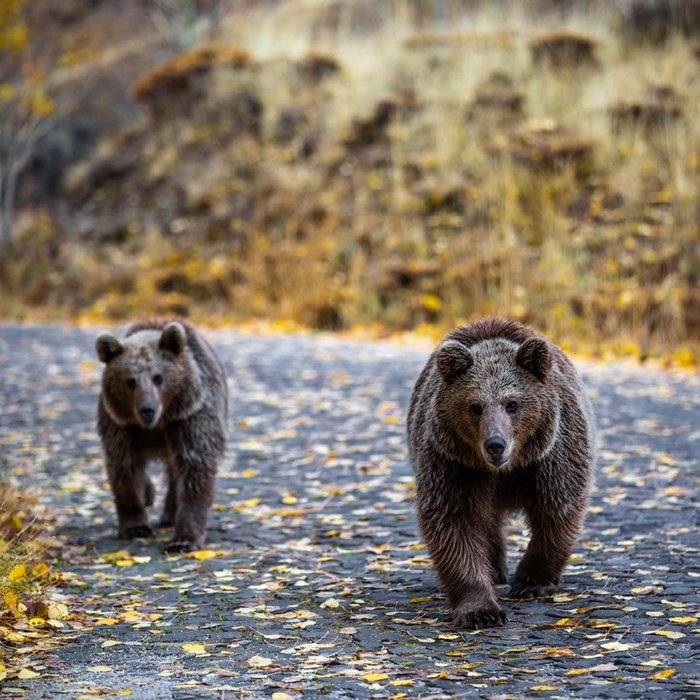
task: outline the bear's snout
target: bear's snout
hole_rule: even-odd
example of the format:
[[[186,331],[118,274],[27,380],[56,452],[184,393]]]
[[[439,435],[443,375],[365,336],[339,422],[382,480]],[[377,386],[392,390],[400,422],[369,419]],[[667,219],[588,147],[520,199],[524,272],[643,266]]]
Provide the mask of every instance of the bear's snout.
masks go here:
[[[506,452],[507,444],[506,440],[499,435],[495,435],[488,438],[484,441],[483,447],[489,462],[490,462],[495,466],[499,466],[505,462],[507,458]]]
[[[138,412],[141,423],[146,427],[150,427],[156,422],[157,412],[156,408],[148,405],[145,405],[140,408]]]

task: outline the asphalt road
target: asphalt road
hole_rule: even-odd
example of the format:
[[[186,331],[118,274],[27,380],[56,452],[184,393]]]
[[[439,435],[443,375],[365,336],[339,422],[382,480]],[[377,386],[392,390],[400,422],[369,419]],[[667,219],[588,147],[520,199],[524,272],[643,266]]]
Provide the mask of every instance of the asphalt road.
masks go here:
[[[0,327],[0,448],[15,479],[35,491],[54,514],[68,583],[61,589],[72,615],[55,633],[64,643],[49,655],[30,656],[37,678],[8,680],[2,693],[48,698],[110,696],[142,698],[292,697],[523,697],[698,697],[698,455],[700,443],[700,378],[621,366],[584,365],[582,369],[598,415],[601,443],[597,483],[585,529],[555,597],[534,601],[502,601],[510,618],[507,627],[475,632],[452,629],[445,613],[443,598],[414,524],[412,475],[405,451],[404,418],[411,387],[428,353],[395,344],[363,344],[320,337],[258,337],[222,331],[209,335],[229,371],[231,396],[230,449],[221,471],[206,552],[198,559],[162,555],[166,531],[154,542],[122,542],[115,539],[115,519],[94,422],[100,368],[92,355],[95,332],[57,327]],[[528,540],[521,520],[515,519],[508,538],[511,573]]]

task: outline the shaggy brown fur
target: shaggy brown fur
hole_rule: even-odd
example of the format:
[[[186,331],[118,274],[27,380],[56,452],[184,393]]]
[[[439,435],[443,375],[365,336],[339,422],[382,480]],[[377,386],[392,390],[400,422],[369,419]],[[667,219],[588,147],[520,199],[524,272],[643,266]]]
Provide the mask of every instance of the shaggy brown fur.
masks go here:
[[[506,583],[506,552],[501,528],[507,512],[524,509],[532,535],[529,546],[514,575],[509,593],[513,597],[536,597],[553,591],[583,522],[594,459],[594,424],[592,410],[574,366],[559,348],[532,329],[504,319],[488,318],[457,329],[447,336],[432,355],[414,387],[408,418],[409,449],[417,480],[417,507],[419,524],[451,606],[456,624],[473,628],[503,624],[507,620],[497,601],[493,583]]]
[[[223,368],[211,347],[195,329],[185,323],[157,320],[132,324],[121,341],[111,334],[103,334],[96,341],[97,354],[105,365],[98,408],[98,428],[106,458],[106,465],[118,516],[120,538],[152,536],[145,509],[154,502],[154,488],[146,473],[147,462],[160,459],[166,464],[169,484],[159,528],[175,526],[174,536],[165,551],[187,551],[200,548],[204,541],[208,512],[213,500],[217,465],[224,453],[227,415],[227,386]]]

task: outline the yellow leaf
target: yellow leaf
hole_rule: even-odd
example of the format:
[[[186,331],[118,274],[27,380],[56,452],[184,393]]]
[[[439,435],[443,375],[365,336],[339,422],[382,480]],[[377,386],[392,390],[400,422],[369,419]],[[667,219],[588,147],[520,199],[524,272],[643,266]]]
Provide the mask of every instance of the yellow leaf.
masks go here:
[[[695,366],[695,357],[692,349],[688,347],[681,347],[674,351],[672,357],[672,361],[677,367],[689,369]]]
[[[670,668],[668,669],[664,669],[653,674],[648,678],[655,680],[666,680],[673,676],[676,672],[675,669]]]
[[[670,621],[677,624],[691,624],[696,622],[698,618],[693,616],[681,616],[679,617],[673,617],[669,618]]]
[[[536,692],[542,692],[553,691],[558,690],[556,686],[544,684],[545,685],[539,685],[533,686],[529,689]]]
[[[246,468],[240,474],[242,478],[251,479],[249,478],[253,478],[258,475],[258,471],[252,468]]]
[[[684,633],[662,629],[658,629],[650,633],[658,636],[662,636],[673,640],[678,639],[685,637]]]
[[[387,416],[384,420],[385,424],[390,425],[401,425],[402,421],[402,420],[399,416],[389,415],[391,416]]]
[[[100,554],[100,558],[107,562],[112,563],[122,560],[129,559],[130,555],[128,551],[124,550],[121,550],[113,552]]]
[[[575,655],[572,649],[567,647],[551,647],[544,650],[545,655],[549,658],[570,657]]]
[[[23,635],[12,631],[8,631],[4,633],[4,639],[11,642],[20,643],[25,642],[28,638]]]
[[[222,556],[226,553],[221,550],[208,550],[198,550],[190,552],[185,555],[186,557],[195,559],[200,560],[206,560]]]
[[[561,618],[554,623],[554,626],[561,627],[577,627],[580,623],[579,621],[573,618]]]
[[[31,679],[35,678],[40,677],[41,674],[32,670],[28,668],[22,668],[17,675],[18,678],[23,680],[27,679]]]
[[[120,615],[120,619],[126,622],[136,622],[141,620],[142,615],[139,611],[135,610],[128,610]]]
[[[46,564],[42,562],[35,565],[32,569],[31,573],[33,577],[38,578],[43,578],[49,575],[49,568]]]
[[[0,681],[5,679],[7,677],[7,673],[6,668],[4,664],[0,663]]]
[[[10,611],[14,613],[17,609],[19,603],[19,599],[18,594],[12,591],[7,591],[3,597],[5,604]]]
[[[95,623],[96,626],[110,626],[118,624],[119,620],[115,618],[99,618]]]
[[[583,675],[588,673],[589,669],[585,668],[574,668],[574,669],[567,670],[565,675],[570,676],[576,676]]]
[[[16,564],[10,571],[8,575],[8,581],[13,582],[17,582],[23,580],[26,576],[26,566],[23,564]]]
[[[371,672],[363,675],[362,677],[364,681],[371,683],[389,679],[388,674],[379,672]]]
[[[204,644],[198,643],[184,643],[181,647],[184,652],[189,653],[194,653],[192,654],[204,653],[206,650]]]
[[[442,300],[437,295],[431,294],[424,294],[421,299],[421,303],[424,308],[430,311],[437,312],[442,308]]]
[[[396,679],[391,681],[391,685],[396,686],[412,686],[416,683],[411,679]]]

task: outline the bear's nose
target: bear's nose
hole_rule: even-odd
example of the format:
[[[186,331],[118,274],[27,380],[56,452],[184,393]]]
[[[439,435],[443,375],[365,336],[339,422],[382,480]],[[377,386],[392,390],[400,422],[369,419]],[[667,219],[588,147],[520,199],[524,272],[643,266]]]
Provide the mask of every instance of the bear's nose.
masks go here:
[[[504,439],[498,436],[494,436],[487,439],[484,444],[484,447],[489,456],[498,461],[502,456],[506,447],[506,443]]]
[[[154,408],[146,406],[139,409],[139,414],[142,419],[145,423],[150,423],[152,422],[156,412]]]

